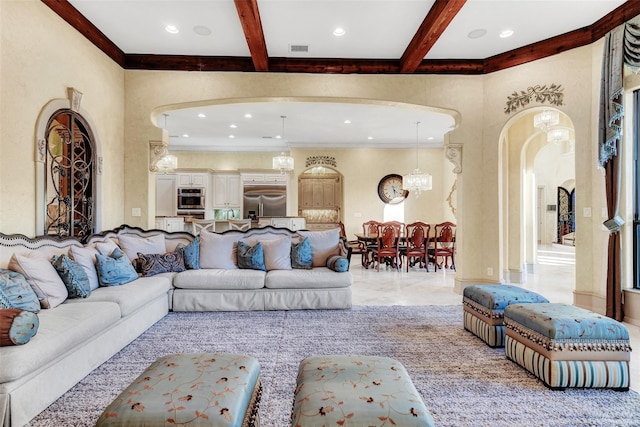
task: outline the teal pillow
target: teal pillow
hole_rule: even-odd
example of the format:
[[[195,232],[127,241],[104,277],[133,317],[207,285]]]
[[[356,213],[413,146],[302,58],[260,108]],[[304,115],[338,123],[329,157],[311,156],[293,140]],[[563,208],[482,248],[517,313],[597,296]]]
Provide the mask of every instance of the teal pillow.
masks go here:
[[[39,320],[37,315],[32,312],[14,308],[0,310],[0,346],[22,345],[27,343],[37,332],[39,325]]]
[[[333,255],[327,259],[327,267],[334,271],[339,272],[344,272],[348,271],[349,267],[348,259],[337,255]]]
[[[311,245],[310,241],[308,237],[304,237],[300,242],[291,244],[291,264],[292,268],[297,269],[312,269],[312,256]]]
[[[78,263],[70,259],[67,255],[63,254],[59,256],[54,255],[51,261],[58,274],[68,290],[68,298],[85,298],[91,294],[89,279],[87,274],[83,267]]]
[[[197,235],[194,240],[190,244],[185,246],[185,245],[181,243],[177,245],[176,249],[183,249],[184,262],[186,269],[200,269],[199,259],[200,257],[200,249],[199,238]]]
[[[96,254],[96,268],[99,282],[101,286],[116,286],[125,284],[137,279],[138,275],[130,260],[121,249],[117,248],[108,256],[106,256],[99,253]]]
[[[36,313],[39,312],[41,307],[37,295],[24,276],[20,273],[5,269],[0,269],[0,309],[13,308],[17,308]]]
[[[238,268],[243,269],[250,269],[266,271],[266,267],[264,261],[264,254],[262,246],[260,242],[258,242],[253,246],[250,245],[241,241],[238,241],[237,248],[237,258]]]
[[[185,271],[183,252],[183,248],[179,248],[174,252],[170,252],[163,254],[146,254],[138,253],[138,258],[141,272],[144,277],[152,276],[160,273],[171,272],[180,272]]]

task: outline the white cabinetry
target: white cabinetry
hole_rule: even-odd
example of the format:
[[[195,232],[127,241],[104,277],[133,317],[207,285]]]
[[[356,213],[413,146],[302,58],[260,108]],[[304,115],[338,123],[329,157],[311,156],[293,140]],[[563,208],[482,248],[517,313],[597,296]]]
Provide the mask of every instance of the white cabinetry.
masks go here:
[[[177,173],[178,181],[178,187],[207,187],[208,175],[207,173]]]
[[[156,216],[175,216],[177,213],[177,195],[176,174],[156,174]]]
[[[156,229],[163,230],[169,232],[180,232],[184,231],[184,219],[180,217],[156,217]]]
[[[242,180],[243,184],[247,185],[256,184],[275,184],[286,185],[288,181],[288,175],[282,174],[272,174],[250,173],[242,173]]]
[[[213,174],[213,208],[241,208],[241,195],[240,174]]]
[[[304,217],[278,217],[274,218],[264,217],[263,218],[259,218],[258,227],[272,226],[278,228],[287,228],[293,231],[301,230],[306,228],[306,221]]]

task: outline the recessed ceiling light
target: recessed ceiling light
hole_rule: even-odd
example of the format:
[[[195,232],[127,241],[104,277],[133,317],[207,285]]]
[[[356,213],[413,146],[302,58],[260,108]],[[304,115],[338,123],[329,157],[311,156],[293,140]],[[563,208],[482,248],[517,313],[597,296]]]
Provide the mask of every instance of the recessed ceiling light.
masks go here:
[[[202,113],[199,113],[198,116],[200,118],[206,118],[206,114]]]
[[[431,136],[426,139],[428,140],[432,140],[435,138]]]
[[[499,36],[501,37],[499,38],[507,38],[513,35],[514,33],[514,31],[510,29],[506,29],[501,32]]]
[[[189,134],[183,134],[182,136],[185,138],[189,138]]]
[[[344,124],[351,124],[351,120],[347,119],[345,121],[344,119]]]
[[[232,134],[230,135],[229,136],[230,139],[234,139],[236,137]]]
[[[180,32],[179,31],[177,27],[173,25],[167,25],[165,28],[166,31],[172,34],[176,34]]]
[[[281,139],[281,135],[276,135],[275,138],[277,139]]]
[[[230,127],[231,128],[235,128],[233,129],[237,128],[237,125],[236,124],[230,124],[229,128]]]
[[[245,116],[243,117],[248,118],[252,118],[252,115],[248,113],[247,113],[243,115]]]
[[[369,140],[373,140],[373,137],[372,136],[368,136],[367,139]]]
[[[336,27],[333,31],[333,35],[339,37],[344,36],[346,32],[344,28],[338,27]]]
[[[210,35],[213,32],[208,27],[200,25],[198,25],[193,27],[193,30],[197,35],[206,36]]]
[[[485,34],[486,36],[487,30],[485,29],[475,29],[468,33],[467,37],[471,39],[475,39],[483,37]]]

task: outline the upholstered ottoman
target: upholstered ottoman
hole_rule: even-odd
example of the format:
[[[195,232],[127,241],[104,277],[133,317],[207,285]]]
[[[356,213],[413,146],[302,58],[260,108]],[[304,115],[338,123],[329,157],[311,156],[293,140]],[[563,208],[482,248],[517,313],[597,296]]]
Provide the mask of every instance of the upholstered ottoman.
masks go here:
[[[386,357],[364,356],[330,355],[305,358],[299,365],[292,415],[292,427],[319,426],[434,426],[434,421],[401,362]]]
[[[507,357],[530,372],[542,381],[548,387],[561,389],[569,387],[586,388],[609,388],[623,390],[629,390],[629,375],[630,345],[628,331],[623,324],[607,317],[571,305],[546,303],[548,304],[521,304],[509,305],[505,310],[504,322],[505,328],[505,353]]]
[[[492,347],[504,347],[504,332],[503,319],[505,306],[516,303],[548,303],[547,299],[541,295],[514,285],[473,285],[465,288],[463,292],[463,306],[464,328],[483,340],[486,344]]]
[[[174,354],[158,358],[106,408],[97,421],[96,426],[150,426],[173,425],[234,427],[259,425],[258,411],[261,394],[260,367],[256,359],[245,355],[200,353],[202,354]]]

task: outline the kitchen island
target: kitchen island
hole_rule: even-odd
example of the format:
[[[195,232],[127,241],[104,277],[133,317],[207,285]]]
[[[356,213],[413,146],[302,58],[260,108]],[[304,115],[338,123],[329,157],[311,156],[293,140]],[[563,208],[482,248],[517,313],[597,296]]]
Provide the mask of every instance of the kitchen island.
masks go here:
[[[271,226],[279,228],[287,228],[293,231],[301,230],[302,229],[306,229],[306,220],[304,217],[292,216],[260,216],[257,220],[256,227],[260,227]]]

